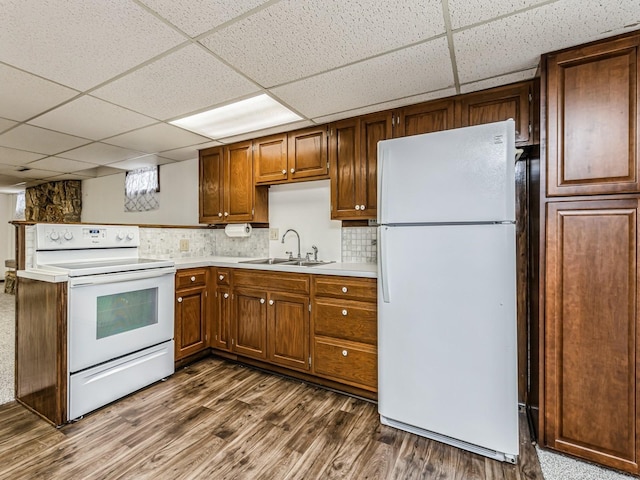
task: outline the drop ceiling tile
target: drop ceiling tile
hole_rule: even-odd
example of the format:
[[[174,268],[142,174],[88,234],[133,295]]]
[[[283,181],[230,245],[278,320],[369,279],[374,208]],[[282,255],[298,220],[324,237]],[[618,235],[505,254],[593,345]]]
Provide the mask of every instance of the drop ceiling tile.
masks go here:
[[[258,87],[217,59],[207,51],[198,45],[190,45],[129,74],[93,92],[92,95],[162,120],[172,118],[259,91]]]
[[[103,143],[96,142],[63,153],[58,156],[66,158],[90,163],[100,165],[107,165],[115,162],[137,157],[144,155],[144,152],[137,151]]]
[[[48,177],[44,178],[44,180],[49,181],[53,181],[74,180],[83,180],[93,178],[95,178],[95,175],[85,175],[78,173],[72,173],[68,174],[55,175]]]
[[[206,142],[212,139],[207,138],[167,124],[162,123],[124,134],[105,140],[106,143],[148,153],[156,153],[162,151],[174,149]],[[3,140],[0,134],[0,142]]]
[[[166,0],[142,0],[143,3],[186,33],[193,37],[210,30],[267,2],[267,0],[244,0],[240,3],[236,0],[190,0],[186,1]]]
[[[312,118],[424,93],[450,87],[454,83],[447,40],[442,37],[435,40],[401,50],[283,86],[272,89],[273,93],[308,118]]]
[[[53,155],[79,146],[90,142],[90,140],[44,129],[25,124],[17,127],[7,132],[0,135],[0,146],[3,146],[38,153]]]
[[[9,194],[17,193],[21,191],[24,191],[25,187],[24,181],[20,178],[10,175],[6,175],[0,174],[0,193]],[[2,167],[0,164],[0,170]]]
[[[388,102],[384,102],[360,108],[344,111],[329,115],[313,118],[314,122],[319,124],[331,122],[347,118],[368,114],[415,104],[432,100],[456,95],[456,89],[453,87],[418,95],[406,97]]]
[[[202,147],[199,145],[195,145],[193,146],[161,152],[160,153],[161,156],[176,161],[184,161],[198,158],[198,149],[208,148],[206,147]]]
[[[7,0],[2,4],[2,28],[0,32],[0,61],[6,63],[79,90],[85,90],[103,82],[185,41],[185,37],[131,0],[102,1],[66,0],[63,5],[54,1],[35,1]]]
[[[640,11],[637,0],[622,0],[614,2],[603,2],[599,0],[562,0],[473,28],[454,33],[453,37],[460,82],[467,83],[511,72],[536,68],[541,54],[620,33],[637,27],[637,25],[626,28],[623,27],[640,21]]]
[[[51,171],[63,173],[71,173],[94,167],[96,165],[78,161],[59,157],[52,156],[29,163],[27,167],[31,168]]]
[[[514,12],[544,3],[548,3],[548,0],[491,0],[490,2],[485,0],[449,0],[448,5],[452,29],[457,29],[469,25],[480,23],[499,16],[509,15]]]
[[[57,174],[57,172],[35,169],[28,169],[23,171],[19,171],[18,168],[24,168],[22,167],[10,167],[8,168],[0,168],[0,175],[10,175],[22,179],[43,179]]]
[[[78,91],[57,84],[11,67],[6,65],[0,64],[0,102],[2,115],[7,118],[19,121],[24,121],[65,101],[77,95]]]
[[[155,165],[162,165],[170,163],[175,163],[173,160],[156,155],[152,154],[153,155],[147,155],[119,162],[109,165],[109,167],[115,168],[119,168],[125,170],[133,170],[150,166]]]
[[[44,155],[35,153],[3,147],[0,147],[0,164],[19,166],[24,165],[32,161],[37,160],[44,157],[42,156]]]
[[[272,5],[203,39],[202,43],[243,72],[265,87],[272,86],[295,80],[427,39],[445,32],[440,0],[408,0],[392,2],[388,0],[355,0],[347,2],[340,0],[315,1],[311,0],[283,0]]]
[[[18,122],[17,122],[3,118],[0,118],[0,133],[5,131],[14,126],[18,124]]]
[[[460,86],[460,93],[467,93],[491,88],[517,82],[533,79],[537,73],[537,68],[531,69],[499,76],[475,82],[464,84]]]
[[[83,96],[36,118],[28,122],[30,124],[78,136],[95,140],[109,137],[158,122],[151,118],[90,96]]]

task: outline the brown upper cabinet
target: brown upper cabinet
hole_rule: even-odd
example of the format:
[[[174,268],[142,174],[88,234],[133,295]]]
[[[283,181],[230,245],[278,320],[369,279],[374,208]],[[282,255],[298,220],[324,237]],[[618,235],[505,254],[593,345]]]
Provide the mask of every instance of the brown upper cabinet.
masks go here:
[[[452,98],[433,101],[405,107],[394,112],[393,137],[399,137],[430,133],[455,128],[454,115],[454,102]]]
[[[329,178],[329,173],[327,149],[327,125],[322,125],[292,132],[275,135],[254,140],[255,176],[255,184],[264,185],[311,180],[324,179]]]
[[[532,94],[532,82],[525,82],[462,95],[455,100],[455,127],[464,127],[502,121],[511,118],[515,120],[516,140],[516,145],[526,145],[531,144],[532,128],[531,108]]]
[[[336,122],[330,125],[330,148],[331,182],[331,219],[375,219],[377,214],[377,145],[379,141],[391,138],[392,134],[392,113],[387,111]]]
[[[546,67],[547,143],[547,196],[627,193],[640,191],[638,157],[638,99],[638,48],[640,37],[636,35],[606,42],[573,48],[542,57]]]
[[[199,162],[199,222],[212,224],[219,223],[263,222],[268,222],[268,193],[265,187],[255,187],[253,173],[253,145],[251,141],[246,141],[222,147],[215,147],[200,151]]]

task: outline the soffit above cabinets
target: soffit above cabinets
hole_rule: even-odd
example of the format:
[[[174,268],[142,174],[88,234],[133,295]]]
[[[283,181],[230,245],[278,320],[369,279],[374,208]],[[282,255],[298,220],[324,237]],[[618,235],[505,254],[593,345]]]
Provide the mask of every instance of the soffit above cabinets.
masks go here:
[[[106,2],[66,1],[63,9],[55,2],[9,0],[4,4],[0,24],[0,191],[13,180],[28,178],[27,184],[53,177],[35,178],[36,174],[89,178],[121,171],[134,164],[194,160],[199,148],[260,136],[264,131],[223,139],[210,139],[167,124],[172,120],[266,92],[302,117],[302,121],[267,130],[273,133],[532,78],[542,53],[622,33],[640,28],[640,7],[637,0],[606,2],[595,0],[350,0],[115,0]],[[30,174],[13,172],[17,165],[31,167]],[[79,165],[61,159],[87,163],[87,170],[75,170]],[[47,157],[46,169],[30,165]]]

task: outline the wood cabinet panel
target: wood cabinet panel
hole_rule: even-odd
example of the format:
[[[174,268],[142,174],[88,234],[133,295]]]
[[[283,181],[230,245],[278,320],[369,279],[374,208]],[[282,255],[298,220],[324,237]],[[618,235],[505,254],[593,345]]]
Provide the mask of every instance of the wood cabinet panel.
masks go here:
[[[546,56],[547,73],[548,153],[547,195],[558,195],[601,194],[640,191],[637,147],[639,142],[638,125],[638,51],[639,37],[630,37],[603,44],[598,44]]]
[[[199,161],[199,219],[200,223],[216,223],[222,221],[223,213],[223,151],[223,147],[216,147],[201,151]]]
[[[494,88],[461,96],[456,99],[456,127],[463,127],[484,124],[506,120],[511,118],[515,121],[516,139],[516,145],[526,145],[531,144],[531,114],[530,101],[532,97],[532,90],[533,82],[523,82],[517,84]]]
[[[374,346],[326,337],[317,336],[314,340],[314,372],[325,376],[343,381],[366,389],[377,390],[377,352]]]
[[[304,293],[308,294],[310,289],[310,279],[308,274],[301,274],[278,272],[268,272],[252,270],[235,269],[233,277],[233,282],[235,287],[242,286],[266,290],[274,290],[298,293]]]
[[[175,360],[179,360],[193,354],[203,350],[207,347],[206,335],[207,331],[206,326],[206,288],[203,286],[179,290],[176,292],[175,313],[175,329],[174,333],[175,349]]]
[[[207,274],[207,270],[204,268],[200,269],[193,269],[178,271],[175,278],[175,288],[178,289],[186,288],[196,286],[201,286],[206,285]]]
[[[362,218],[377,219],[377,149],[379,141],[392,138],[393,134],[392,124],[393,120],[392,112],[386,111],[368,115],[361,117],[360,124],[360,182],[359,186],[361,194],[362,204],[366,206],[366,210],[360,212]]]
[[[328,178],[329,173],[327,143],[327,125],[317,127],[313,127],[288,133],[288,159],[289,175],[291,180],[307,179],[312,177],[315,179],[324,178]]]
[[[374,279],[351,277],[341,277],[313,275],[312,279],[314,295],[319,296],[326,296],[341,299],[348,299],[377,302],[377,293],[376,280]]]
[[[360,188],[360,136],[358,119],[349,119],[332,124],[330,128],[330,154],[331,176],[331,215],[332,219],[345,218],[360,218],[360,206],[362,202]]]
[[[270,293],[268,303],[268,358],[271,362],[288,367],[303,370],[309,370],[309,297],[301,295],[277,293]]]
[[[228,286],[218,286],[215,290],[214,300],[215,305],[211,323],[211,346],[214,348],[230,351],[232,347],[231,342],[231,323],[232,308],[231,291]]]
[[[638,472],[636,436],[637,431],[636,386],[638,304],[637,221],[638,200],[590,201],[547,204],[547,237],[545,359],[545,441],[548,446],[600,463],[633,472]]]
[[[283,181],[288,178],[288,173],[287,134],[285,133],[258,139],[254,141],[254,161],[255,171],[254,178],[256,184],[266,184]]]
[[[317,298],[313,303],[314,321],[314,334],[377,345],[377,309],[376,304],[325,298]]]
[[[267,293],[263,291],[244,288],[234,288],[233,295],[234,311],[233,309],[234,321],[233,350],[239,354],[255,358],[262,359],[267,359],[267,336],[266,305]]]
[[[224,148],[225,158],[225,183],[226,187],[224,191],[225,199],[225,210],[223,214],[226,222],[247,222],[252,220],[253,200],[253,167],[252,144],[251,140],[232,145]]]
[[[428,102],[407,107],[405,107],[397,112],[397,123],[394,127],[394,137],[398,137],[429,133],[454,128],[454,102],[452,98],[441,100]]]

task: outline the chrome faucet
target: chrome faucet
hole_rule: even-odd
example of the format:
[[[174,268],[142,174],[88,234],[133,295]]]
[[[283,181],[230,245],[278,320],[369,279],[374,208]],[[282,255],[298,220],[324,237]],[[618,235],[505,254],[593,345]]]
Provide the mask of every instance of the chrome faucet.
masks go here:
[[[301,260],[300,239],[300,237],[297,231],[293,229],[289,229],[283,234],[281,242],[282,243],[284,244],[286,235],[290,232],[292,232],[296,234],[297,238],[297,248],[298,246],[297,255],[297,260]],[[290,257],[293,255],[290,251]]]

